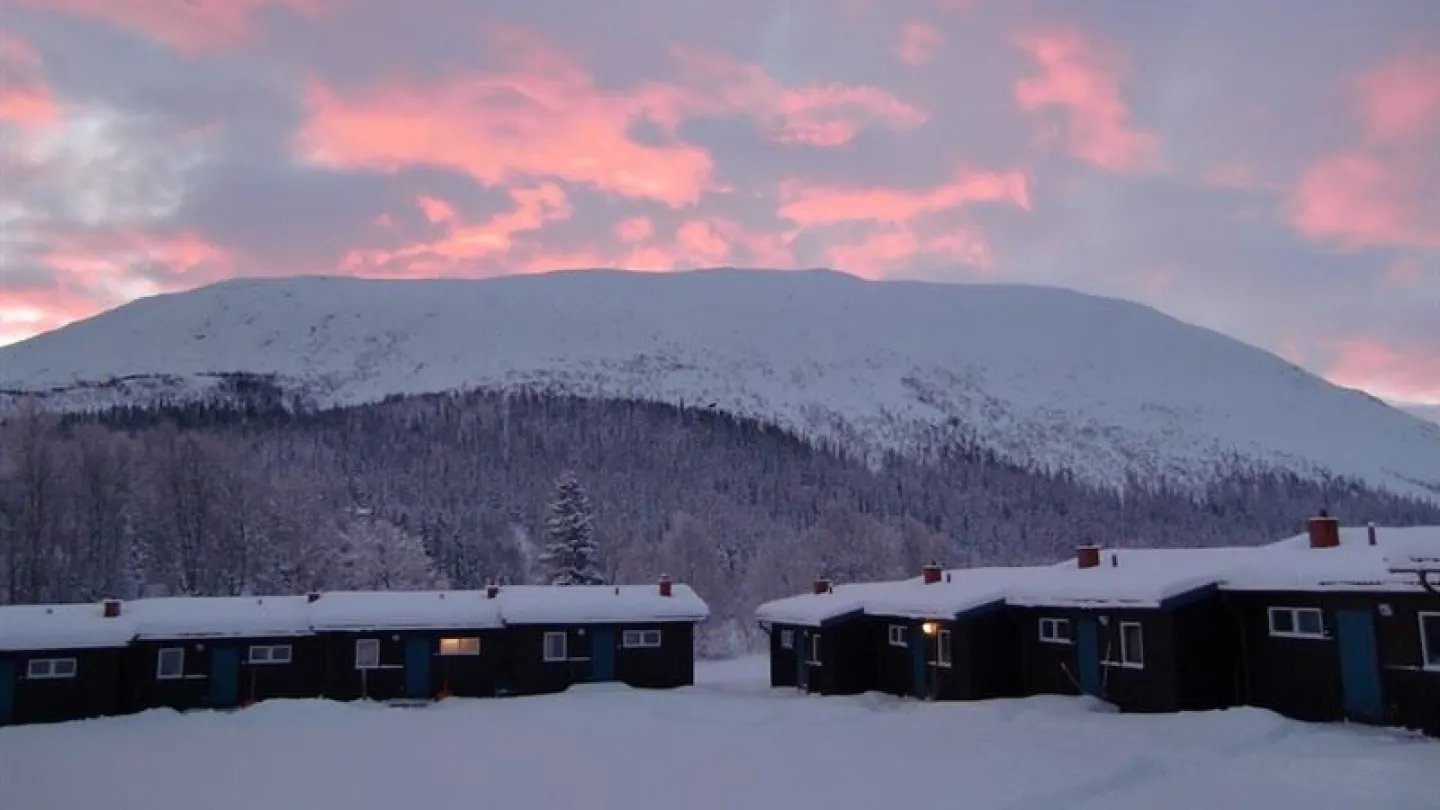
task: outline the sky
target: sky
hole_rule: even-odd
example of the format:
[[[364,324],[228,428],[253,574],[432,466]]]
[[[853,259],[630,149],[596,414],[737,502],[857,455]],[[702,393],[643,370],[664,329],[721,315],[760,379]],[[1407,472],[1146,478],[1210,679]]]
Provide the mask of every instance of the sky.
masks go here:
[[[709,266],[830,267],[870,278],[1038,283],[1136,300],[1272,351],[1331,380],[1398,402],[1440,404],[1440,3],[1435,0],[1207,0],[1203,3],[1105,0],[0,0],[0,345],[145,296],[240,276],[480,277],[589,266],[661,271]]]

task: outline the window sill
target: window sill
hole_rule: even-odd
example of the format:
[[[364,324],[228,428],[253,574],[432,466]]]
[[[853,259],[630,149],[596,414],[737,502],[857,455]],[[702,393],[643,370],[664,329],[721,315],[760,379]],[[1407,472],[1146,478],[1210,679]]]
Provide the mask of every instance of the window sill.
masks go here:
[[[1328,641],[1332,637],[1322,634],[1288,633],[1271,631],[1268,635],[1272,638],[1277,638],[1299,640],[1322,641]]]
[[[1128,663],[1116,661],[1104,661],[1100,663],[1106,667],[1135,670],[1144,670],[1144,663]]]
[[[1041,643],[1064,646],[1073,646],[1074,642],[1067,639],[1060,639],[1040,638]]]

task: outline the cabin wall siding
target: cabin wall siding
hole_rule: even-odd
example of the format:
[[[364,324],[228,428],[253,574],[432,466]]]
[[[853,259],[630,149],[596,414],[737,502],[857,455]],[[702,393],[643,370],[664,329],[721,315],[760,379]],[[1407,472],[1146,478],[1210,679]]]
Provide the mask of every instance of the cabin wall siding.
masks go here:
[[[958,629],[963,628],[963,637],[957,634],[952,641],[952,656],[956,667],[967,673],[969,680],[965,693],[961,697],[965,699],[982,699],[1020,696],[1023,692],[1022,656],[1019,623],[1011,610],[1003,607],[964,617],[954,625]]]
[[[342,701],[361,700],[386,701],[405,697],[405,673],[404,669],[406,632],[391,630],[348,631],[329,631],[319,634],[324,652],[325,694],[329,698]],[[361,639],[376,639],[380,641],[379,669],[356,670],[356,642]]]
[[[1344,714],[1339,651],[1333,633],[1333,604],[1322,594],[1288,593],[1232,593],[1227,597],[1241,632],[1241,655],[1244,674],[1242,696],[1244,702],[1295,719],[1312,722],[1331,722],[1343,719]],[[1269,633],[1269,607],[1319,608],[1323,611],[1329,636],[1323,639],[1272,637]]]
[[[131,711],[141,711],[153,708],[166,708],[183,711],[210,707],[210,660],[215,641],[209,639],[163,640],[135,640],[125,658],[126,707]],[[157,679],[159,650],[179,647],[184,650],[182,679]]]
[[[1440,670],[1424,668],[1420,621],[1420,613],[1440,613],[1440,597],[1424,593],[1373,594],[1365,600],[1375,615],[1377,643],[1386,707],[1386,721],[1392,724],[1440,737]]]
[[[14,668],[13,703],[11,723],[15,725],[58,722],[115,715],[124,713],[124,693],[122,682],[126,650],[122,648],[45,650],[0,653],[0,657],[12,661]],[[76,659],[76,675],[70,678],[29,679],[27,675],[29,660],[71,658]]]
[[[915,696],[913,651],[910,646],[915,638],[920,622],[905,618],[872,617],[868,622],[874,653],[875,680],[873,688],[877,691],[896,696]],[[893,625],[903,627],[907,644],[903,647],[891,646],[889,639],[889,628]]]
[[[1173,624],[1177,695],[1175,711],[1202,711],[1228,707],[1238,704],[1240,675],[1237,652],[1238,644],[1233,619],[1219,595],[1178,607],[1173,614]]]
[[[793,625],[773,624],[769,633],[770,656],[769,661],[770,682],[771,688],[788,687],[797,687],[796,674],[797,667],[796,656],[802,628]],[[783,635],[787,632],[791,634],[791,638],[797,640],[788,650],[782,645]]]
[[[617,680],[635,688],[675,688],[694,684],[694,645],[693,624],[689,622],[667,622],[659,623],[614,624],[613,637],[617,647],[615,657],[616,664],[615,675]],[[660,648],[624,648],[623,643],[624,630],[661,630],[661,644]]]
[[[1079,612],[1067,609],[1027,608],[1015,609],[1016,623],[1019,626],[1023,695],[1080,695],[1077,649],[1075,643],[1058,643],[1040,640],[1039,630],[1041,618],[1062,618],[1070,620],[1072,636]]]

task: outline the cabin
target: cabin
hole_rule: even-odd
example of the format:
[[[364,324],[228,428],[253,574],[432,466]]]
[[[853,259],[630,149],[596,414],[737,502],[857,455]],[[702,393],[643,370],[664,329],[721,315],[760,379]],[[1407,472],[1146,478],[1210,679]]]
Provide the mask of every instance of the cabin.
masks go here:
[[[135,627],[134,638],[124,657],[125,706],[132,711],[164,707],[180,710],[234,708],[270,698],[319,697],[323,688],[324,660],[317,640],[309,627],[306,596],[273,597],[175,597],[140,599],[122,605]]]
[[[0,606],[0,726],[55,722],[120,714],[124,712],[121,680],[124,656],[135,631],[132,622],[121,614],[121,604],[113,599],[97,604]]]
[[[1440,559],[1440,528],[1341,527],[1334,517],[1322,516],[1311,519],[1307,532],[1268,547],[1228,573],[1221,586],[1232,616],[1242,667],[1239,701],[1305,721],[1347,721],[1418,729],[1440,737],[1440,595],[1426,588],[1418,574],[1430,554]]]
[[[1085,694],[1105,700],[1125,712],[1169,712],[1213,709],[1233,705],[1236,679],[1234,647],[1218,585],[1227,569],[1246,549],[1131,549],[1102,551],[1098,546],[1081,546],[1073,560],[1013,584],[1007,598],[1018,626],[1023,694]]]
[[[770,682],[772,687],[793,687],[803,692],[830,695],[858,694],[877,688],[877,664],[874,654],[874,628],[865,614],[865,598],[891,583],[861,583],[834,585],[827,577],[814,580],[811,593],[783,598],[760,605],[756,612],[757,620],[770,639]]]
[[[499,694],[506,674],[508,641],[497,600],[498,590],[492,587],[484,591],[427,591],[325,592],[309,604],[309,626],[318,639],[324,664],[322,694],[336,700],[423,701],[451,696],[482,697]]]
[[[694,684],[694,626],[709,617],[709,607],[691,588],[663,577],[654,585],[539,586],[506,586],[497,590],[511,655],[505,693],[527,695],[560,692],[575,684],[617,682],[640,688],[672,688]]]

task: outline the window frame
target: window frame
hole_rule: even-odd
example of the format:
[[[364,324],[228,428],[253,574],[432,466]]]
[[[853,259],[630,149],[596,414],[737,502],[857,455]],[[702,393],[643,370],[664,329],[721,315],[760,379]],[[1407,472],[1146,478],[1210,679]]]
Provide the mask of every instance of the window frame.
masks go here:
[[[1041,616],[1039,620],[1038,628],[1039,640],[1044,643],[1074,645],[1071,619],[1065,617]],[[1060,635],[1055,629],[1064,628],[1064,634]],[[1047,633],[1047,626],[1052,631]]]
[[[1120,656],[1117,665],[1123,668],[1138,669],[1144,669],[1145,648],[1143,623],[1139,621],[1120,621],[1119,626]],[[1132,628],[1138,633],[1138,656],[1132,658],[1132,653],[1126,631]]]
[[[940,629],[936,634],[936,656],[935,663],[937,667],[951,668],[953,661],[951,643],[951,631],[947,629]]]
[[[1323,609],[1314,607],[1268,606],[1267,611],[1267,629],[1269,637],[1308,640],[1326,640],[1331,637],[1326,631],[1325,617]],[[1318,618],[1319,632],[1301,631],[1300,615],[1313,615]],[[1286,630],[1277,629],[1276,618],[1280,615],[1288,616],[1290,629]]]
[[[887,628],[887,636],[889,647],[909,648],[909,640],[910,628],[902,624],[889,624]]]
[[[355,640],[354,653],[354,669],[361,671],[377,670],[382,668],[382,647],[380,638],[360,638]],[[373,649],[373,661],[367,663],[362,657],[362,649]]]
[[[293,646],[288,644],[273,644],[271,645],[250,645],[247,651],[246,663],[252,665],[290,665],[293,661]],[[284,650],[283,657],[277,656],[276,652]],[[264,651],[263,656],[257,656],[258,651]]]
[[[622,647],[628,649],[657,649],[663,647],[663,633],[661,629],[655,628],[635,628],[622,630]]]
[[[26,667],[26,680],[65,680],[77,678],[78,672],[78,659],[74,657],[51,657],[49,658],[33,658],[28,660]],[[57,666],[61,664],[69,664],[69,673],[56,672]],[[38,671],[36,665],[43,664],[43,671]]]
[[[548,663],[560,663],[569,661],[568,644],[568,633],[564,631],[545,631],[542,638],[542,661]],[[559,657],[552,655],[551,640],[559,637],[560,642]]]
[[[442,637],[438,640],[436,656],[441,657],[477,657],[482,654],[483,646],[482,637],[478,636],[454,636]],[[446,649],[449,642],[450,649]]]
[[[1422,669],[1430,671],[1440,671],[1440,611],[1420,611],[1417,616],[1417,621],[1420,645],[1421,658],[1420,663]],[[1427,620],[1433,621],[1434,634],[1433,639],[1427,632]]]
[[[794,650],[795,632],[792,628],[782,628],[780,632],[780,648],[786,650]]]
[[[186,652],[184,647],[165,647],[157,650],[155,680],[180,680],[185,678],[185,666]],[[165,664],[166,658],[178,656],[178,670],[167,674]]]
[[[821,634],[817,632],[809,635],[807,647],[807,663],[814,666],[823,666],[822,653]]]

